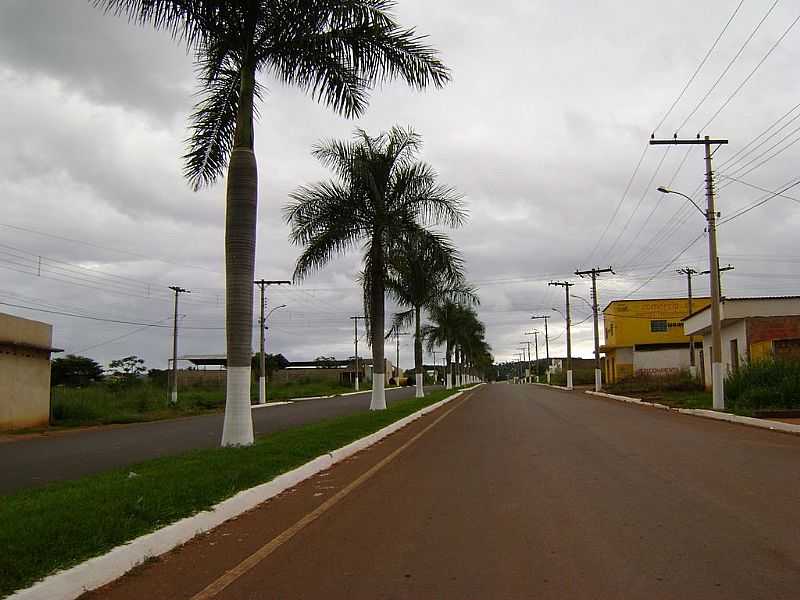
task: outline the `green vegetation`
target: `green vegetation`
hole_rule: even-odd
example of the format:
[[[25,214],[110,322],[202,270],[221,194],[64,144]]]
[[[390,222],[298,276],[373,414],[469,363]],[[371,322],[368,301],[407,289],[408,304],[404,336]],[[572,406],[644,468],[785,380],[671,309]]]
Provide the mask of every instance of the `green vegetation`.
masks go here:
[[[666,392],[701,392],[705,389],[699,381],[691,377],[688,371],[682,371],[676,374],[656,377],[652,376],[639,376],[628,378],[616,383],[605,385],[606,390],[610,393],[625,395],[633,395],[641,397],[659,396]]]
[[[726,399],[728,408],[740,414],[750,415],[759,410],[773,410],[800,409],[800,362],[784,360],[768,359],[743,365],[728,377],[725,384]]]
[[[52,389],[52,425],[65,427],[140,422],[173,418],[223,410],[225,403],[225,387],[194,386],[180,391],[178,405],[171,405],[168,401],[168,393],[165,385],[148,380],[122,385],[114,382],[94,384],[81,388],[57,387]],[[340,394],[352,391],[350,387],[331,381],[307,379],[285,384],[267,386],[267,402],[280,401],[295,398]],[[251,398],[256,399],[259,393],[255,383],[251,390]]]
[[[573,369],[573,385],[594,385],[594,369],[592,368]],[[551,384],[553,385],[566,386],[566,370],[553,373],[551,376]],[[540,379],[542,381],[546,381],[544,374]],[[544,373],[543,368],[541,373]]]
[[[449,395],[452,391],[436,390],[423,399],[412,399],[392,404],[386,411],[370,411],[282,431],[259,438],[253,446],[199,450],[176,456],[153,460],[109,472],[0,497],[0,597],[58,570],[71,566],[132,539],[207,508],[240,491],[267,481],[318,456],[352,442]]]

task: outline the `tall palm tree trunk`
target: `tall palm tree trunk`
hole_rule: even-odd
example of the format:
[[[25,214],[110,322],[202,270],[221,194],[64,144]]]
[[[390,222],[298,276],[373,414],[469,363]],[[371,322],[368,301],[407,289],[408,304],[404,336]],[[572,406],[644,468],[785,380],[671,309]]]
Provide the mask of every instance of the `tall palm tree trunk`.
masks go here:
[[[416,398],[422,398],[425,396],[424,391],[424,377],[423,354],[421,328],[421,307],[416,305],[415,310],[415,376]]]
[[[245,59],[242,69],[240,84],[240,103],[238,109],[234,145],[229,161],[226,202],[225,256],[226,264],[226,335],[227,357],[226,402],[222,439],[222,446],[250,445],[254,441],[250,398],[253,313],[253,290],[257,213],[257,164],[253,149],[253,100],[255,85],[255,67],[253,61]]]
[[[373,254],[371,261],[373,271],[372,278],[372,295],[370,300],[372,315],[371,323],[373,366],[372,392],[370,410],[386,410],[385,389],[385,369],[384,346],[385,313],[384,300],[384,253],[382,241],[382,233],[378,232],[373,239],[371,250]]]

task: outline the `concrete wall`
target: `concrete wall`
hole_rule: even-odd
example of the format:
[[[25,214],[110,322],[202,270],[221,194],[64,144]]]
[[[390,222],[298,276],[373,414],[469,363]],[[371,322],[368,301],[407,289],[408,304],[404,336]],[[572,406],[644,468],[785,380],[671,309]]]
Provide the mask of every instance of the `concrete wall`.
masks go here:
[[[722,358],[723,370],[726,375],[732,371],[731,341],[736,339],[738,344],[739,360],[740,365],[748,361],[748,348],[747,329],[746,320],[735,322],[723,327],[721,331],[722,347]],[[712,380],[711,377],[711,334],[703,335],[703,364],[706,388],[710,389]]]
[[[52,327],[47,324],[0,313],[0,430],[7,430],[31,427],[46,426],[49,422],[50,398],[50,370],[49,351],[24,346],[51,347]]]
[[[688,370],[690,364],[688,344],[686,348],[668,348],[664,349],[643,351],[639,350],[634,353],[634,370],[637,375],[660,376],[675,374],[682,370]]]

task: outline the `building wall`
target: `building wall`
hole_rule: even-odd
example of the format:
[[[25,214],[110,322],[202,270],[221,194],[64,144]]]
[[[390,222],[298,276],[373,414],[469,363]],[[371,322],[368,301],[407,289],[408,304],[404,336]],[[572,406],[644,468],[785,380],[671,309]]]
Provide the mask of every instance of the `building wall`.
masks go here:
[[[689,337],[684,335],[682,319],[688,315],[688,298],[664,299],[617,301],[611,302],[603,312],[605,345],[615,347],[631,347],[637,345],[667,343],[686,343],[688,350]],[[709,305],[709,298],[694,298],[692,306],[693,312]],[[666,331],[653,331],[657,324],[653,321],[666,321]]]
[[[31,427],[46,426],[49,422],[50,398],[50,364],[48,351],[15,347],[10,344],[27,344],[49,348],[51,344],[52,327],[48,324],[21,318],[0,314],[0,430],[7,430]]]
[[[748,341],[746,320],[740,320],[722,327],[721,333],[722,347],[722,357],[723,371],[726,375],[730,373],[732,368],[731,341],[735,339],[738,345],[738,361],[740,365],[748,361]],[[703,357],[704,379],[706,388],[710,389],[712,381],[711,374],[711,364],[712,360],[711,351],[711,337],[710,333],[703,337]]]
[[[688,344],[686,348],[669,348],[643,351],[639,350],[635,351],[634,356],[634,370],[636,375],[653,376],[664,376],[678,373],[683,370],[688,370],[690,364]]]

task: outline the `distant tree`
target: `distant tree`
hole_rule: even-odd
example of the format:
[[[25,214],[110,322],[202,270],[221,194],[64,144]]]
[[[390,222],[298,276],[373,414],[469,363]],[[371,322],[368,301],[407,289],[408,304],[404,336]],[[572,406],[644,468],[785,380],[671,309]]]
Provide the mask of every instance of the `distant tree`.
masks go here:
[[[164,369],[160,369],[152,368],[147,371],[147,376],[150,381],[158,385],[166,386],[169,379],[169,375],[170,371]]]
[[[336,360],[335,356],[323,356],[325,355],[316,357],[314,361],[318,367],[323,368],[336,368]]]
[[[265,357],[266,376],[270,378],[275,371],[285,369],[291,363],[281,354],[271,354],[267,353]],[[251,363],[251,367],[255,373],[258,373],[260,366],[260,353],[255,353],[252,358]]]
[[[131,383],[136,380],[139,376],[146,372],[144,364],[144,360],[133,355],[112,361],[109,365],[109,371],[117,380],[127,383]]]
[[[103,367],[91,358],[70,354],[66,356],[54,359],[51,364],[51,385],[82,386],[94,382],[102,380],[103,376]]]

